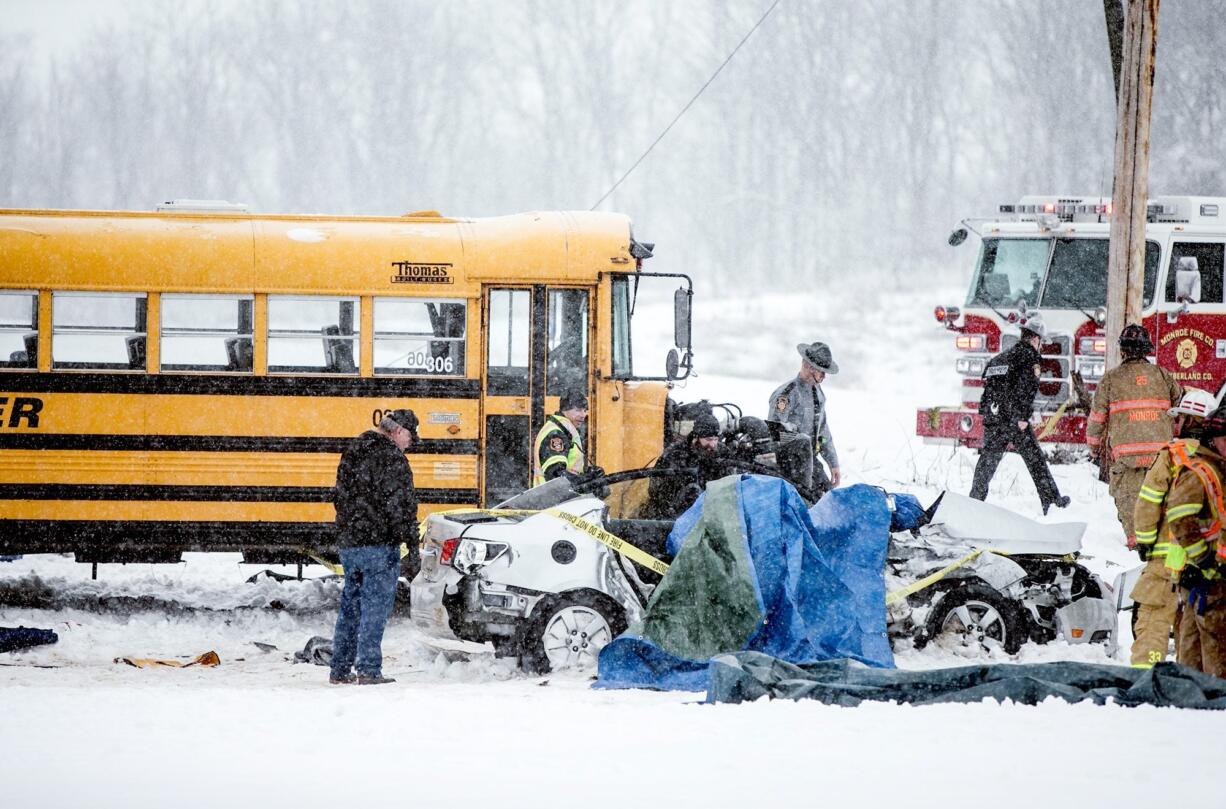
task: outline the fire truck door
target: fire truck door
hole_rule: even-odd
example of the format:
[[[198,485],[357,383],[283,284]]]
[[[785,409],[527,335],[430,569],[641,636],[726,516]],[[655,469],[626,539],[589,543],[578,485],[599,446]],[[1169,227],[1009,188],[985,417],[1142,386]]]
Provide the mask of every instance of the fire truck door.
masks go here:
[[[1173,243],[1157,320],[1157,363],[1172,372],[1177,380],[1185,386],[1204,389],[1216,395],[1226,377],[1226,304],[1224,300],[1226,244],[1220,239],[1189,239]],[[1195,257],[1200,275],[1200,300],[1185,302],[1177,299],[1177,274],[1180,258]]]

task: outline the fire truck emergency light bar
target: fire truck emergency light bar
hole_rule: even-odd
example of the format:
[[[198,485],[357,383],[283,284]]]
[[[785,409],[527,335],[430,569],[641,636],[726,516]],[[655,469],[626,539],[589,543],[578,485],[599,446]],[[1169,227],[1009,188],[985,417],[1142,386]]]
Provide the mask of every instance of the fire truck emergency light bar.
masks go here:
[[[1078,216],[1091,217],[1110,217],[1113,212],[1112,200],[1096,197],[1067,197],[1047,200],[1042,197],[1027,196],[1018,203],[1003,204],[999,206],[999,213],[1026,216],[1054,215],[1065,221],[1074,221]],[[1163,197],[1147,203],[1146,212],[1148,221],[1188,221],[1193,215],[1193,211],[1199,210],[1199,217],[1214,218],[1220,215],[1220,204],[1201,202],[1193,197]]]

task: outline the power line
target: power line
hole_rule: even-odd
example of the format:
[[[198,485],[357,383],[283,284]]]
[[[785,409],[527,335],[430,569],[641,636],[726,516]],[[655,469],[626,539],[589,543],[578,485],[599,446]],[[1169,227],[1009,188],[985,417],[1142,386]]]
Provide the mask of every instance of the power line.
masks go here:
[[[750,37],[774,10],[781,0],[775,0],[771,5],[745,35],[714,72],[667,126],[655,139],[637,160],[589,210],[594,210],[618,188],[642,162],[697,100],[731,60]]]

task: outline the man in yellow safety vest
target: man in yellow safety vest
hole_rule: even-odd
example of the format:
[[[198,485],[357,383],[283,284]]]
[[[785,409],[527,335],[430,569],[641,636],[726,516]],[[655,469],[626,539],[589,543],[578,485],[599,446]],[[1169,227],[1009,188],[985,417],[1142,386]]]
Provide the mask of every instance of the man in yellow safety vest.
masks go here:
[[[588,401],[585,393],[581,391],[568,391],[562,395],[558,413],[548,416],[538,434],[534,445],[532,486],[536,486],[561,475],[565,472],[582,473],[585,468],[584,440],[579,429],[586,422],[588,414]]]

